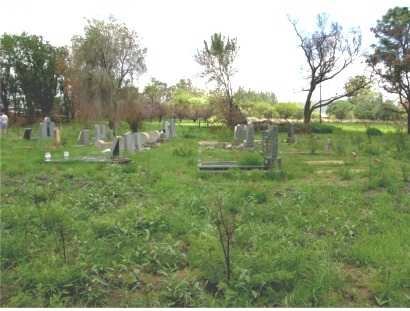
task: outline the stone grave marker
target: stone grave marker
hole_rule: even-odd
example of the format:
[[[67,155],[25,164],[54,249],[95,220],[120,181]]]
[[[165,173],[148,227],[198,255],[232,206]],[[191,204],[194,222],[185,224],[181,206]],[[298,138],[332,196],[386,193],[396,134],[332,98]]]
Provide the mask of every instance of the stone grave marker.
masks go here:
[[[289,123],[288,128],[288,132],[287,143],[291,144],[295,143],[295,132],[294,125],[293,123]]]
[[[239,124],[235,126],[234,131],[234,143],[237,144],[242,144],[246,137],[246,130],[245,125],[241,124]]]
[[[170,121],[170,138],[172,138],[176,137],[176,119],[172,118]]]
[[[143,137],[142,133],[137,132],[132,134],[134,135],[135,149],[137,151],[141,151],[143,148]]]
[[[255,133],[253,124],[248,124],[246,128],[246,136],[245,145],[243,145],[247,148],[253,148],[254,146],[254,137]]]
[[[128,132],[126,133],[125,133],[123,137],[125,150],[131,153],[133,153],[135,150],[135,137],[134,133]]]
[[[278,127],[276,126],[272,126],[271,128],[266,131],[262,132],[262,145],[264,157],[265,165],[271,169],[274,163],[276,164],[278,159]]]
[[[120,137],[115,137],[113,140],[111,150],[111,158],[114,159],[118,159],[120,155]]]
[[[78,137],[77,144],[82,145],[88,145],[89,143],[89,129],[85,129],[81,130]]]
[[[31,139],[32,129],[33,128],[24,128],[23,140],[24,139],[29,140]]]
[[[40,138],[52,138],[54,134],[54,130],[55,126],[54,122],[50,121],[46,121],[48,122],[40,122]]]

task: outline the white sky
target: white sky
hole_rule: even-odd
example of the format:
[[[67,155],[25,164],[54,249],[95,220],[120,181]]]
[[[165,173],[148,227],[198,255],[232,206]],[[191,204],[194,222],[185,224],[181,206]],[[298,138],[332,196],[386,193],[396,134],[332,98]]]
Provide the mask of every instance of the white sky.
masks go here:
[[[24,31],[42,36],[53,45],[69,45],[71,37],[75,34],[81,34],[87,18],[107,19],[110,15],[137,31],[148,50],[146,62],[148,70],[137,82],[137,86],[142,86],[153,77],[172,85],[181,78],[191,78],[197,87],[206,87],[204,80],[199,77],[201,69],[194,59],[195,51],[203,46],[203,40],[209,38],[212,33],[217,32],[237,37],[240,48],[239,55],[236,65],[238,72],[233,79],[236,86],[274,92],[280,101],[303,101],[306,94],[300,91],[307,83],[303,80],[305,60],[292,27],[287,19],[287,14],[299,20],[300,26],[308,30],[315,25],[315,18],[318,13],[327,12],[332,20],[338,21],[346,29],[359,26],[363,36],[363,53],[375,39],[369,29],[393,6],[408,6],[410,2],[401,0],[300,0],[272,1],[256,0],[233,1],[225,0],[129,0],[81,0],[62,1],[48,0],[37,1],[23,0],[0,0],[0,33],[20,33]],[[323,84],[322,96],[333,95],[343,89],[343,84],[350,75],[363,74],[365,66],[358,60],[348,73],[339,79]]]

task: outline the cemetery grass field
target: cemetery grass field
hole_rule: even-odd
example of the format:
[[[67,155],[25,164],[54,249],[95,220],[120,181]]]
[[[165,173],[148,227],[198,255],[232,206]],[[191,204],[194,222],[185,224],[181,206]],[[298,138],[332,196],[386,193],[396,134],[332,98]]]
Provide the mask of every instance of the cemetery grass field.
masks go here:
[[[382,127],[384,135],[369,137],[357,126],[342,126],[331,134],[297,135],[297,143],[289,146],[285,141],[286,133],[280,133],[279,149],[283,171],[231,171],[223,173],[197,172],[198,140],[232,141],[231,130],[215,127],[177,126],[177,138],[155,148],[127,156],[133,161],[125,165],[86,163],[43,163],[44,153],[49,150],[54,158],[62,158],[63,151],[70,151],[70,156],[101,154],[94,146],[75,146],[81,124],[62,125],[62,146],[54,148],[51,141],[40,140],[22,141],[23,128],[13,128],[1,140],[1,307],[70,307],[93,306],[116,307],[286,307],[333,306],[356,307],[379,306],[410,307],[410,140],[408,136]],[[232,249],[232,278],[227,282],[224,271],[224,259],[216,227],[210,216],[210,211],[219,201],[223,197],[223,207],[232,217],[235,227]],[[210,150],[200,154],[201,158],[225,160],[234,159],[246,164],[258,164],[262,158],[257,152],[245,151]],[[329,154],[325,152],[324,145],[330,137],[334,146]],[[158,129],[160,123],[144,123],[145,129]],[[306,161],[344,161],[329,163],[306,163]],[[121,133],[127,130],[124,124]]]

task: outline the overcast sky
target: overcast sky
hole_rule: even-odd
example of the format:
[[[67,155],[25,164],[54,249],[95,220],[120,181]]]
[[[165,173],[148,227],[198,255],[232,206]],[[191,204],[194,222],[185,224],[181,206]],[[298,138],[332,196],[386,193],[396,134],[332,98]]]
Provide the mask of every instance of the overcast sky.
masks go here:
[[[322,0],[296,1],[292,0],[280,1],[248,0],[244,1],[212,0],[115,0],[74,0],[66,1],[44,0],[40,1],[2,0],[0,6],[0,33],[20,33],[24,31],[42,36],[53,45],[70,45],[72,35],[81,33],[88,18],[106,19],[111,15],[120,21],[125,23],[140,35],[142,43],[148,50],[146,62],[149,70],[135,83],[141,87],[153,77],[172,85],[181,78],[190,78],[198,87],[208,87],[199,75],[201,69],[194,59],[194,55],[197,49],[202,47],[204,39],[208,39],[213,32],[220,32],[226,35],[237,37],[240,49],[236,65],[238,72],[233,79],[236,86],[274,92],[280,101],[303,101],[305,96],[301,89],[306,85],[304,68],[305,60],[292,27],[288,21],[287,16],[298,19],[301,28],[308,30],[314,28],[316,15],[321,12],[329,14],[331,20],[337,21],[346,29],[353,27],[360,27],[363,36],[362,53],[367,51],[374,38],[369,29],[393,6],[408,6],[409,1],[397,0]],[[358,59],[355,65],[339,79],[323,84],[323,96],[334,94],[341,91],[344,83],[350,75],[363,74],[365,69],[362,59]]]

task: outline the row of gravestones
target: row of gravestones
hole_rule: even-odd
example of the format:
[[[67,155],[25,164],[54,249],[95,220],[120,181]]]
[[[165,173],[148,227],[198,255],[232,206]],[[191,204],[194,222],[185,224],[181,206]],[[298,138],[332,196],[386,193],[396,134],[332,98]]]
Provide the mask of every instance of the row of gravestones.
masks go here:
[[[54,122],[50,121],[45,121],[47,122],[40,122],[39,132],[39,136],[41,139],[52,138],[54,137],[55,133],[55,129],[56,127]],[[30,140],[32,137],[32,128],[25,128],[24,131],[23,135],[23,139]]]
[[[249,148],[253,148],[254,146],[254,142],[255,132],[253,124],[249,124],[239,124],[235,126],[234,131],[234,143],[237,144],[243,144],[244,147]]]
[[[95,131],[95,135],[94,138],[95,142],[108,140],[111,141],[113,137],[113,133],[111,129],[110,130],[106,124],[95,124],[94,127]],[[84,129],[82,130],[81,130],[79,135],[78,137],[77,144],[82,145],[88,145],[90,142],[90,129]]]

